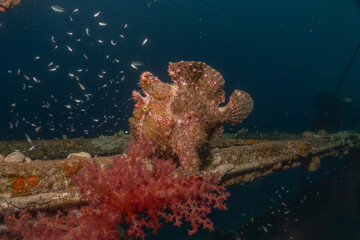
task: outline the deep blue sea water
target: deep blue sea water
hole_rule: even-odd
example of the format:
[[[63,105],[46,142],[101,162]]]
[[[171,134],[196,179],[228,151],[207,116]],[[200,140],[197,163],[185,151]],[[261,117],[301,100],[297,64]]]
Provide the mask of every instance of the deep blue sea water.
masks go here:
[[[254,100],[254,112],[239,126],[226,126],[226,131],[234,132],[246,127],[250,132],[261,131],[299,132],[328,126],[309,126],[309,120],[314,119],[318,112],[315,102],[316,96],[323,94],[325,100],[333,94],[360,40],[360,4],[354,0],[296,0],[292,1],[238,0],[215,1],[165,0],[150,1],[142,0],[67,1],[59,0],[40,1],[22,0],[21,4],[8,12],[0,14],[0,133],[0,140],[25,140],[25,133],[34,139],[69,137],[95,137],[101,134],[109,135],[122,130],[128,130],[128,118],[131,114],[134,103],[131,99],[131,92],[138,89],[139,75],[146,70],[152,72],[162,80],[170,81],[167,72],[168,63],[183,60],[192,60],[205,62],[222,74],[226,82],[225,88],[227,99],[236,88],[248,92]],[[302,185],[298,182],[289,182],[289,186],[283,186],[292,175],[305,182],[308,176],[302,176],[300,168],[265,179],[261,184],[257,182],[230,189],[233,195],[229,200],[230,211],[224,216],[222,211],[214,220],[219,231],[231,225],[224,219],[229,218],[235,224],[250,216],[259,217],[269,202],[269,206],[279,204],[279,198],[270,203],[270,199],[275,199],[274,190],[296,192]],[[332,130],[349,130],[359,128],[360,122],[360,56],[357,56],[336,95],[339,107],[335,118],[342,123],[331,125]],[[326,167],[314,177],[326,182],[331,178],[323,173],[334,169],[332,165]],[[59,5],[65,9],[65,13],[56,13],[51,9],[51,5]],[[144,63],[136,70],[130,65],[134,60]],[[187,234],[185,228],[179,230],[179,239]],[[286,239],[257,236],[249,239]],[[251,229],[243,229],[244,234],[251,235]],[[76,74],[80,80],[70,77],[69,73]],[[53,72],[47,70],[57,65],[58,69]],[[350,98],[352,103],[342,101],[345,97]],[[106,22],[108,26],[99,26],[98,22]],[[85,91],[80,88],[78,81],[86,87]],[[175,230],[164,230],[163,236]],[[90,29],[90,38],[86,33],[85,28]],[[238,205],[247,206],[237,210]],[[36,84],[33,77],[41,81]],[[100,12],[96,19],[93,14]],[[142,46],[144,39],[149,40]],[[72,47],[72,53],[66,46]],[[31,79],[26,80],[24,74]],[[112,45],[111,40],[118,44]]]

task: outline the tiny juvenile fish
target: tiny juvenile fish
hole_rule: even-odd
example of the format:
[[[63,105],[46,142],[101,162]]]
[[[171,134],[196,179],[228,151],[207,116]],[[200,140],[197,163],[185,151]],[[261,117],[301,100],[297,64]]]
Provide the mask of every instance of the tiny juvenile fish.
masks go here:
[[[98,17],[101,12],[100,10],[99,12],[98,12],[93,15],[95,18]]]
[[[59,6],[55,5],[51,6],[52,9],[53,10],[58,13],[62,13],[65,12],[65,9]]]
[[[99,26],[104,26],[109,25],[107,23],[99,22]]]
[[[25,136],[28,142],[32,143],[32,141],[29,136],[29,134],[28,136],[25,132]]]
[[[79,83],[78,84],[83,91],[85,91],[85,86],[83,84]]]

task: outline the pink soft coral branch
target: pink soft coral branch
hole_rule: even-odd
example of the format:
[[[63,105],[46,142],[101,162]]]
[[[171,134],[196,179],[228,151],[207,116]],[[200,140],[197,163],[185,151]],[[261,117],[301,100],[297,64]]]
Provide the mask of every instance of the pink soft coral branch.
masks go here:
[[[60,213],[50,218],[46,217],[43,213],[38,213],[35,219],[27,212],[20,213],[19,217],[10,214],[6,215],[6,222],[11,232],[26,239],[115,239],[119,237],[115,229],[118,224],[123,227],[127,226],[126,234],[120,237],[139,238],[146,238],[145,229],[150,229],[155,234],[161,227],[162,221],[173,222],[175,226],[180,226],[184,220],[192,225],[189,234],[195,233],[201,227],[213,230],[213,224],[207,216],[211,213],[211,208],[226,209],[224,202],[229,195],[224,187],[220,186],[216,175],[208,174],[202,177],[195,175],[190,176],[183,175],[172,161],[159,159],[152,157],[151,162],[145,158],[152,155],[152,145],[146,140],[140,140],[133,142],[127,156],[116,157],[111,167],[103,169],[100,165],[95,162],[89,164],[85,169],[75,176],[73,180],[79,187],[83,198],[88,200],[89,204],[83,207],[77,212],[72,212],[67,215]]]

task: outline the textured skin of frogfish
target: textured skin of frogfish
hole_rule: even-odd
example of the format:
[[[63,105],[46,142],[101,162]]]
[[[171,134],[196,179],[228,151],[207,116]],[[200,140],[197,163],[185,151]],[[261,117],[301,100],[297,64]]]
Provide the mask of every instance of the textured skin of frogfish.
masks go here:
[[[223,132],[222,123],[228,122],[234,125],[241,123],[253,110],[253,101],[249,94],[240,90],[235,90],[230,97],[229,101],[226,106],[219,107],[219,105],[225,102],[224,80],[220,73],[204,63],[192,61],[183,61],[169,64],[168,72],[173,84],[169,84],[161,81],[149,72],[142,73],[140,80],[140,86],[143,94],[136,91],[133,92],[133,98],[136,103],[133,113],[133,117],[129,119],[131,131],[135,138],[143,137],[151,141],[155,148],[156,154],[161,157],[177,159],[184,170],[193,171],[197,171],[202,166],[198,153],[210,143],[220,137]]]

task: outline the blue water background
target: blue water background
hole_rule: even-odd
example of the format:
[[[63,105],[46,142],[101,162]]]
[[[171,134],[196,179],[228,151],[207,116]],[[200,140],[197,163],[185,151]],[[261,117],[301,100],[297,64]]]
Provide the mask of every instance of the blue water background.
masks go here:
[[[128,129],[127,119],[130,115],[134,104],[130,98],[133,89],[138,89],[138,79],[142,71],[148,70],[163,80],[170,81],[167,72],[168,62],[183,60],[195,60],[205,62],[217,70],[224,76],[226,83],[225,88],[227,98],[234,89],[241,89],[251,94],[255,103],[254,112],[240,126],[227,127],[227,131],[235,131],[244,128],[254,131],[302,131],[307,129],[306,121],[315,110],[313,104],[315,95],[321,92],[331,95],[346,67],[360,39],[360,12],[353,1],[328,0],[285,1],[155,1],[28,1],[24,0],[20,5],[11,11],[0,15],[3,26],[0,30],[0,92],[1,100],[0,139],[24,139],[25,132],[34,138],[52,138],[67,135],[71,137],[97,136]],[[360,77],[360,58],[357,58],[338,94],[339,99],[348,96],[359,103]],[[68,76],[69,72],[77,74],[86,88],[85,92]],[[84,93],[92,94],[89,101],[78,106],[71,98],[85,100]],[[134,59],[145,64],[137,70],[131,68],[130,64]],[[56,13],[51,9],[51,5],[60,5],[65,9],[65,13]],[[49,73],[47,66],[51,62],[60,66],[58,71]],[[124,82],[109,84],[109,80],[125,75]],[[40,84],[25,80],[22,73],[40,80]],[[34,85],[32,89],[22,90],[23,83]],[[75,73],[79,68],[90,69],[87,73]],[[18,128],[10,129],[10,123],[14,124],[19,119]],[[102,80],[97,76],[103,70],[107,72]],[[86,37],[85,27],[90,29],[91,37]],[[42,107],[47,100],[51,104],[49,109]],[[97,26],[100,21],[108,23],[105,27]],[[42,126],[38,134],[33,131],[37,126]],[[66,44],[74,49],[72,53],[66,49]],[[142,48],[141,44],[146,37],[148,41]],[[51,42],[51,36],[55,36],[56,44]],[[97,19],[92,15],[101,10]],[[110,40],[117,42],[116,46],[110,45]],[[89,60],[84,60],[83,53],[88,55]],[[75,8],[80,8],[77,13],[71,14]],[[98,39],[104,40],[103,44],[96,43]],[[71,110],[65,108],[69,104],[73,106]],[[21,70],[20,77],[17,76],[17,69]],[[74,36],[68,36],[66,32],[72,32]],[[119,59],[119,63],[113,62],[113,58]],[[110,86],[96,90],[105,84]],[[76,42],[75,38],[81,38],[81,42]],[[51,99],[51,93],[58,102]],[[40,56],[39,60],[34,60],[35,56]],[[75,20],[70,22],[69,15]],[[118,74],[121,69],[125,74]],[[100,120],[94,123],[93,118]]]

